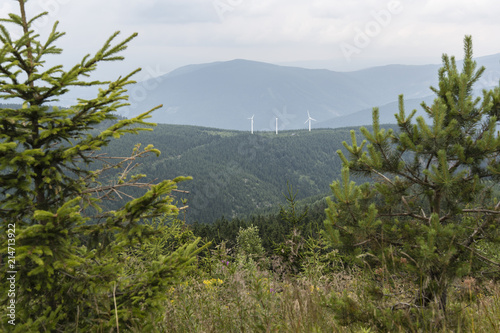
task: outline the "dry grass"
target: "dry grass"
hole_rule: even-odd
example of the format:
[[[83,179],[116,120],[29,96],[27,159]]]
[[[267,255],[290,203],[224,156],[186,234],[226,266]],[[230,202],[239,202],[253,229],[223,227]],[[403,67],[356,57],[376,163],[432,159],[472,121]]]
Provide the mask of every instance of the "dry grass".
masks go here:
[[[482,286],[470,285],[468,298],[464,296],[465,289],[459,288],[467,285],[470,281],[465,280],[459,283],[457,288],[450,294],[449,318],[445,318],[440,311],[432,310],[425,312],[425,316],[432,316],[432,319],[416,316],[414,310],[407,301],[413,287],[404,284],[392,287],[393,294],[384,295],[376,302],[366,294],[366,282],[360,274],[335,273],[316,281],[311,281],[304,277],[282,280],[276,278],[272,273],[256,268],[252,270],[237,270],[232,273],[220,272],[211,277],[189,279],[171,290],[170,301],[165,306],[163,323],[159,326],[159,331],[168,332],[369,332],[383,331],[382,321],[393,320],[387,327],[396,332],[500,332],[500,286],[491,282]],[[381,318],[363,323],[357,322],[346,323],[339,319],[339,312],[334,310],[335,299],[340,299],[347,294],[353,299],[357,307],[356,311],[363,311],[363,307],[368,302],[385,311]]]

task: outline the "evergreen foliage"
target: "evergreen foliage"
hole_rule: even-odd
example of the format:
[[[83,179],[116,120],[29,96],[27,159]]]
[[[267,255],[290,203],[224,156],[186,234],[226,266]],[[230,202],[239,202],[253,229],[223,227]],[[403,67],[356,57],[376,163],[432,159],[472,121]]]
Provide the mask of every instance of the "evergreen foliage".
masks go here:
[[[351,260],[381,274],[412,278],[421,289],[414,296],[413,306],[426,308],[433,304],[446,311],[448,289],[455,279],[471,273],[472,262],[481,262],[486,265],[500,266],[480,245],[483,240],[495,245],[500,239],[500,199],[492,195],[492,188],[500,179],[500,137],[497,129],[500,113],[500,88],[483,92],[482,97],[473,97],[472,90],[485,68],[477,68],[472,56],[472,37],[466,36],[464,40],[465,59],[462,71],[457,68],[455,58],[443,55],[443,66],[439,71],[439,88],[430,88],[437,94],[432,106],[421,103],[430,120],[430,125],[421,116],[413,120],[416,110],[406,114],[402,95],[399,100],[399,113],[395,115],[398,123],[399,131],[385,130],[378,125],[378,109],[373,109],[373,132],[361,127],[364,140],[359,145],[353,131],[351,144],[344,143],[347,154],[338,152],[343,161],[342,178],[332,183],[331,188],[336,201],[328,199],[328,204],[325,236]],[[349,180],[350,173],[373,176],[374,183],[357,185]],[[381,287],[374,282],[376,289]]]
[[[121,255],[134,248],[137,243],[155,239],[159,232],[141,221],[158,216],[175,216],[180,209],[174,205],[171,194],[186,177],[152,183],[141,183],[142,174],[131,174],[136,159],[148,154],[160,154],[153,146],[128,148],[132,153],[131,157],[114,159],[96,153],[114,138],[151,129],[146,120],[154,109],[133,118],[116,120],[115,110],[127,105],[126,86],[134,82],[131,78],[137,71],[111,81],[87,80],[100,63],[123,60],[121,54],[136,34],[117,42],[119,32],[114,33],[94,55],[87,55],[67,71],[62,66],[46,67],[45,57],[63,52],[54,44],[65,34],[57,31],[57,22],[44,42],[33,29],[33,23],[48,13],[42,13],[32,18],[27,17],[24,0],[19,0],[20,15],[11,14],[0,23],[0,98],[14,102],[23,101],[20,109],[5,105],[0,110],[0,204],[2,267],[0,277],[5,282],[7,271],[15,271],[16,327],[3,320],[4,330],[27,331],[91,331],[134,326],[164,299],[163,290],[192,263],[198,250],[198,240],[190,240],[171,253],[151,257],[147,270],[135,269],[131,273],[121,261]],[[101,86],[95,98],[80,101],[68,109],[49,106],[75,86]],[[102,203],[113,193],[119,196],[128,185],[145,189],[144,195],[131,199],[116,210],[102,210]],[[111,183],[101,183],[100,178],[108,170],[125,167]],[[2,283],[0,298],[2,304],[7,304],[7,285]],[[16,40],[8,29],[10,24],[24,32]],[[92,129],[106,121],[111,121],[109,127],[101,130]],[[101,169],[91,168],[96,159],[100,161]],[[7,255],[14,258],[7,263]]]
[[[251,259],[255,260],[263,257],[265,253],[262,245],[262,241],[259,235],[259,231],[257,227],[252,225],[247,228],[240,228],[236,240],[236,247],[238,255],[245,256]]]
[[[299,272],[302,266],[302,263],[305,257],[306,247],[305,239],[302,234],[302,221],[306,218],[308,210],[307,205],[301,214],[299,213],[296,207],[296,199],[298,192],[293,190],[293,186],[287,183],[287,194],[283,194],[289,207],[281,207],[280,214],[281,219],[287,224],[290,231],[286,236],[284,241],[280,243],[275,243],[274,253],[281,258],[284,265],[288,266],[286,269],[294,273]]]
[[[226,242],[229,248],[235,248],[237,244],[237,237],[240,229],[245,229],[253,225],[257,228],[264,249],[267,254],[271,254],[275,252],[278,246],[286,241],[293,232],[292,224],[284,219],[281,213],[258,215],[242,218],[229,219],[222,217],[210,223],[200,223],[196,222],[188,225],[195,235],[209,241],[214,245]],[[323,229],[324,211],[326,207],[326,202],[322,200],[309,207],[304,205],[296,206],[297,211],[303,214],[307,209],[307,215],[297,223],[296,227],[301,230],[301,234],[307,238],[318,238],[320,230]]]
[[[190,126],[158,124],[153,132],[144,132],[112,142],[102,150],[112,156],[118,156],[130,146],[139,142],[144,144],[152,142],[163,153],[158,157],[145,157],[135,171],[148,175],[144,180],[170,179],[180,174],[192,176],[193,180],[183,184],[183,189],[190,193],[185,195],[178,193],[177,197],[186,199],[190,207],[186,212],[186,223],[212,223],[223,216],[229,219],[242,218],[252,215],[274,214],[280,212],[279,204],[287,204],[282,194],[287,191],[287,181],[299,190],[296,202],[302,202],[307,199],[311,202],[321,199],[329,194],[329,180],[339,177],[341,166],[341,160],[335,153],[350,136],[349,128],[335,129],[318,129],[311,132],[306,131],[283,131],[278,135],[263,132],[249,133]],[[132,189],[128,194],[139,195],[141,189]]]
[[[287,194],[283,194],[286,200],[288,205],[288,209],[281,207],[280,211],[280,215],[283,220],[287,222],[291,225],[292,229],[297,229],[300,223],[307,215],[308,211],[308,207],[305,208],[302,213],[299,214],[296,207],[297,203],[296,199],[299,191],[294,191],[292,185],[287,182]]]

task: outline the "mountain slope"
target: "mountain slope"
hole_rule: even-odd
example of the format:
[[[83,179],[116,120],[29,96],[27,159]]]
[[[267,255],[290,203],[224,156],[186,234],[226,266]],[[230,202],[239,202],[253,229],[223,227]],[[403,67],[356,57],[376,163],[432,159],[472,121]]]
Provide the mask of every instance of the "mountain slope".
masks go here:
[[[181,189],[190,191],[186,198],[190,207],[187,213],[188,221],[210,222],[222,216],[230,217],[246,215],[259,210],[279,207],[285,201],[282,195],[286,190],[287,181],[299,191],[298,199],[321,195],[328,195],[331,182],[338,177],[341,169],[341,161],[335,151],[342,148],[342,141],[350,139],[349,129],[328,129],[309,132],[305,130],[281,132],[278,136],[271,132],[252,135],[246,132],[218,130],[212,128],[172,125],[158,125],[153,132],[127,136],[111,144],[105,151],[116,156],[122,156],[137,143],[153,144],[163,152],[159,158],[153,157],[142,160],[137,172],[147,174],[149,179],[170,179],[180,176],[192,176],[193,180],[181,183]]]
[[[437,85],[439,65],[424,65],[420,66],[392,65],[377,67],[351,72],[339,72],[282,66],[246,60],[235,60],[231,61],[186,66],[173,71],[166,75],[143,82],[131,88],[131,107],[126,111],[126,115],[134,115],[160,104],[165,106],[154,113],[153,120],[160,123],[182,124],[241,130],[250,130],[249,116],[255,115],[254,130],[274,130],[277,117],[279,130],[300,129],[306,128],[307,110],[311,112],[312,117],[324,124],[340,124],[350,126],[359,124],[342,122],[339,117],[348,117],[343,119],[360,119],[353,114],[361,111],[370,110],[375,106],[388,106],[397,101],[398,95],[403,94],[407,100],[428,100],[432,93],[429,87]],[[487,70],[477,87],[479,90],[497,85],[500,77],[499,54],[476,59],[480,65],[485,65]],[[397,112],[397,106],[388,111],[391,115]]]
[[[312,107],[317,113],[317,117],[325,119],[345,114],[369,106],[366,101],[375,101],[376,92],[371,91],[368,87],[359,87],[360,83],[343,73],[337,73],[324,70],[309,70],[297,68],[291,68],[241,60],[235,60],[230,62],[216,63],[167,75],[161,78],[157,88],[148,92],[147,99],[134,105],[131,109],[144,110],[159,104],[165,104],[164,110],[155,113],[153,120],[162,123],[203,125],[212,127],[243,130],[249,127],[248,118],[255,114],[255,130],[268,130],[274,128],[275,116],[281,119],[281,129],[300,128],[304,121],[307,109]],[[349,92],[359,89],[355,96]]]
[[[317,123],[316,127],[321,128],[336,128],[354,126],[363,126],[372,124],[372,116],[373,108],[369,108],[347,115],[333,118]],[[379,110],[379,120],[381,124],[392,124],[396,122],[394,114],[399,113],[399,102],[395,101],[384,105],[377,106]],[[417,112],[415,117],[422,116],[427,117],[421,106],[422,101],[431,106],[435,96],[426,96],[426,97],[414,99],[405,99],[404,102],[405,110],[407,115],[416,108]]]

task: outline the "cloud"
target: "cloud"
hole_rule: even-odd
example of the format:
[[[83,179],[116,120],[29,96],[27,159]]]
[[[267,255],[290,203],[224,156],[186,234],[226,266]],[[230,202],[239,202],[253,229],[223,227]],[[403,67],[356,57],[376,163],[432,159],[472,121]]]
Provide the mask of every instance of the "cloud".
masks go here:
[[[168,0],[164,1],[156,0],[146,0],[139,3],[135,2],[127,12],[126,20],[133,23],[158,24],[187,24],[205,22],[216,22],[217,20],[211,1],[203,0]]]
[[[370,39],[369,45],[353,58],[351,66],[365,67],[371,64],[414,61],[439,62],[441,53],[461,54],[463,34],[473,34],[476,54],[481,55],[499,52],[500,36],[490,33],[499,30],[500,23],[496,16],[500,9],[500,4],[495,0],[351,0],[347,1],[333,0],[91,0],[83,1],[61,0],[29,0],[30,15],[48,9],[51,22],[61,20],[60,30],[68,32],[61,45],[70,55],[83,54],[99,47],[110,34],[119,29],[125,36],[138,31],[139,36],[125,53],[140,66],[168,66],[243,58],[272,62],[285,62],[297,60],[336,59],[342,68],[346,65],[339,47],[342,42],[352,43],[358,31],[363,31],[374,18],[373,13],[385,10],[390,3],[399,3],[403,9],[399,14],[392,16],[390,23]],[[40,28],[41,32],[47,34],[53,24],[48,23]]]
[[[500,8],[500,2],[493,0],[477,0],[475,1],[459,0],[454,1],[450,0],[443,0],[439,1],[427,1],[424,6],[422,6],[419,15],[422,21],[449,24],[467,24],[479,20],[483,23],[494,20],[498,21],[498,16],[497,14]]]

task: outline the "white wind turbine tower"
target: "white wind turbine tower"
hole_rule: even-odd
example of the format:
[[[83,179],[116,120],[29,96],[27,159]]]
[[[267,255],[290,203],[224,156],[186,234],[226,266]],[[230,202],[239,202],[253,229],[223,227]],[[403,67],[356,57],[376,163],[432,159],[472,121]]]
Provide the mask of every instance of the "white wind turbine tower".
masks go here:
[[[278,119],[276,116],[276,136],[278,133]]]
[[[254,130],[254,114],[251,118],[247,118],[251,120],[251,134],[253,134]]]
[[[309,131],[311,131],[311,121],[317,121],[311,117],[309,111],[307,111],[308,115],[308,119],[304,122],[306,123],[309,122]]]

